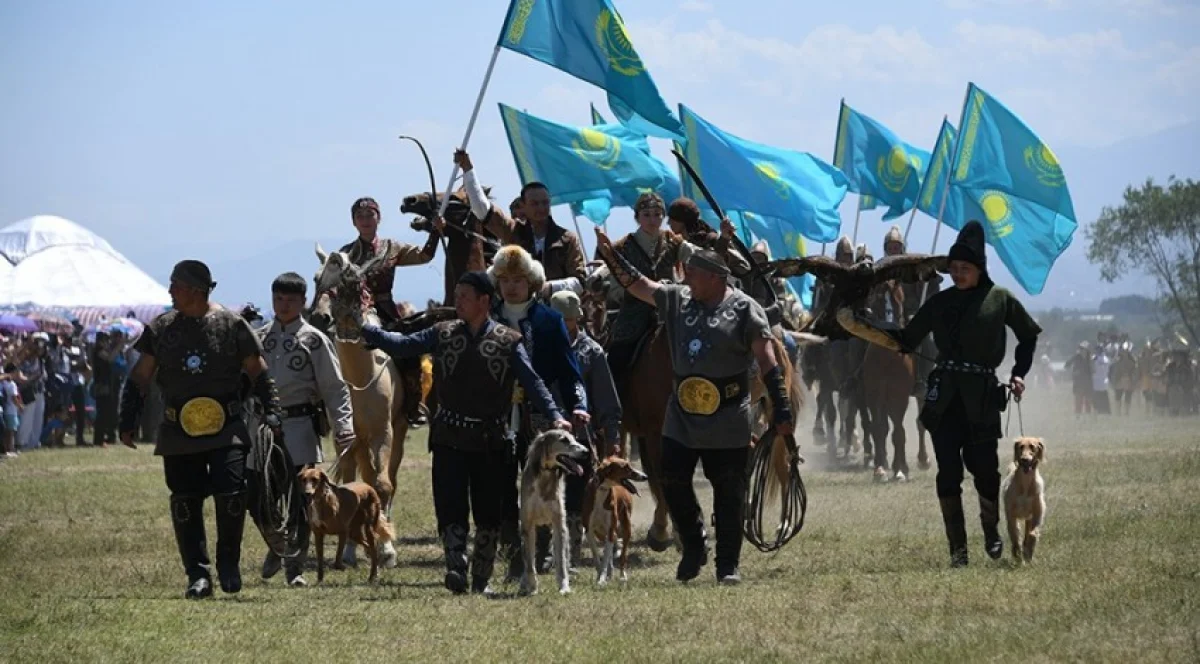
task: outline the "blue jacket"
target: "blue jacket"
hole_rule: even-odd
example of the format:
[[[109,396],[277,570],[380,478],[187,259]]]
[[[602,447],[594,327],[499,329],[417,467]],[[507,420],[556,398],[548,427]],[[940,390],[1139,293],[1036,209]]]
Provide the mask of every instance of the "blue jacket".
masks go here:
[[[535,301],[530,305],[525,318],[520,321],[522,342],[531,358],[534,370],[550,390],[560,396],[565,403],[560,404],[564,412],[588,411],[588,403],[579,365],[561,314],[539,301]],[[492,312],[493,319],[502,324],[508,325],[502,314],[503,302],[498,298]]]

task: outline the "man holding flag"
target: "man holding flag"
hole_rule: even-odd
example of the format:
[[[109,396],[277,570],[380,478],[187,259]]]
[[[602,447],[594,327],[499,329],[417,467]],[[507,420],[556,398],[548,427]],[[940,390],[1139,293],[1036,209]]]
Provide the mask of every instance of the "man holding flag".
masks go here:
[[[546,186],[538,182],[529,182],[522,189],[520,199],[520,211],[525,220],[518,221],[488,199],[476,176],[469,154],[464,149],[455,152],[455,162],[462,171],[464,184],[474,216],[484,221],[485,227],[505,244],[516,244],[524,249],[544,266],[546,274],[546,283],[540,295],[547,297],[552,293],[564,289],[580,293],[587,274],[585,257],[578,236],[556,224],[551,216],[551,196]]]

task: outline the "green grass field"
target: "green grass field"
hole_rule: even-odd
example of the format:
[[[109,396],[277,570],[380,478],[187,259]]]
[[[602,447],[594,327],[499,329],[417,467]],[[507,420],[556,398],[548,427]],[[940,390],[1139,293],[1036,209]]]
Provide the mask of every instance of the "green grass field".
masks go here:
[[[639,541],[633,550],[630,582],[600,589],[587,565],[573,583],[574,595],[560,598],[545,578],[541,595],[506,597],[452,596],[441,587],[442,564],[435,534],[424,431],[408,440],[395,511],[401,564],[368,586],[366,565],[344,572],[330,571],[323,587],[284,588],[281,575],[264,584],[257,576],[265,546],[248,520],[243,553],[244,592],[198,603],[182,600],[185,580],[172,537],[160,462],[148,448],[43,450],[0,464],[0,662],[181,661],[325,662],[460,659],[475,661],[1048,661],[1119,662],[1200,661],[1200,443],[1198,421],[1141,417],[1076,421],[1066,412],[1068,395],[1031,393],[1023,413],[1027,432],[1048,439],[1048,518],[1034,565],[1016,569],[1007,560],[992,562],[983,555],[972,486],[965,482],[972,561],[970,568],[951,571],[933,487],[934,471],[915,471],[915,433],[909,435],[913,481],[877,486],[865,470],[825,469],[819,452],[802,437],[810,502],[806,529],[777,555],[744,549],[741,587],[716,587],[711,564],[687,587],[673,581],[677,552],[652,553]],[[636,537],[643,538],[652,503],[640,497]],[[209,500],[209,546],[216,544]]]

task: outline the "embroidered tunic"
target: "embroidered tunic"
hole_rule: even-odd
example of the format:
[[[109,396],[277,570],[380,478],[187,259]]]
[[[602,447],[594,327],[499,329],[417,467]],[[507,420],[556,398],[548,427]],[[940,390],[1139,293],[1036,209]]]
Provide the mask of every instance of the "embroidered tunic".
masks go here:
[[[313,415],[298,412],[306,407],[326,409],[335,436],[353,433],[353,417],[349,390],[344,380],[335,348],[329,338],[300,318],[286,325],[276,321],[258,331],[270,374],[274,380],[285,415],[283,422],[284,440],[295,465],[322,463],[321,442],[313,423]]]
[[[264,354],[259,341],[246,321],[238,314],[214,304],[208,313],[199,318],[185,316],[174,310],[161,314],[146,327],[135,345],[135,350],[156,359],[156,378],[168,413],[159,429],[155,454],[164,456],[198,453],[229,446],[247,445],[250,439],[244,422],[239,394],[245,359]],[[180,410],[190,399],[209,396],[226,409],[224,428],[212,435],[193,437],[186,434],[177,421]]]
[[[717,382],[749,373],[755,362],[751,344],[758,339],[771,339],[771,330],[763,307],[741,291],[728,288],[726,298],[712,310],[691,298],[691,288],[665,284],[654,291],[655,302],[666,329],[676,382],[688,376],[701,376]],[[689,447],[707,449],[744,447],[750,443],[752,420],[749,391],[745,388],[735,402],[723,406],[711,415],[688,414],[680,405],[677,392],[673,391],[667,406],[664,434]]]

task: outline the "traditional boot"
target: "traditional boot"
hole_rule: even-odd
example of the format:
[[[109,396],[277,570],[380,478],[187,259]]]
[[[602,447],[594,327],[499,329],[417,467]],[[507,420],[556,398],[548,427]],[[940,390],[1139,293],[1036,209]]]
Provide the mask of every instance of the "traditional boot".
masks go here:
[[[961,495],[941,498],[939,500],[951,557],[951,566],[955,568],[967,566],[968,562],[967,537],[965,527],[965,517],[962,504]]]
[[[402,360],[400,364],[401,377],[403,386],[406,416],[411,426],[418,427],[428,423],[422,411],[422,388],[421,384],[422,372],[420,358],[414,358],[410,360]]]
[[[569,566],[573,571],[578,568],[583,532],[583,522],[581,514],[567,514],[567,523],[569,538]]]
[[[745,475],[738,469],[732,469],[714,488],[714,524],[716,531],[715,564],[717,581],[723,585],[737,585],[741,580],[739,571],[740,553],[744,536],[743,531],[743,503],[745,492]]]
[[[239,570],[242,538],[244,531],[244,523],[247,512],[245,492],[214,495],[217,530],[216,563],[221,588],[223,592],[232,594],[241,591],[242,582]]]
[[[172,521],[177,545],[189,584],[185,597],[193,600],[212,596],[211,573],[212,566],[207,551],[205,528],[203,518],[203,497],[188,495],[171,495],[170,502]]]
[[[454,524],[445,528],[442,534],[447,572],[444,581],[444,586],[454,594],[466,593],[467,588],[467,569],[468,565],[466,552],[468,531],[462,525]]]
[[[1000,559],[1003,554],[1003,541],[998,530],[999,514],[997,501],[987,499],[979,497],[981,526],[985,537],[985,551],[992,560]]]
[[[499,538],[499,529],[480,529],[476,531],[471,561],[471,593],[491,595],[492,590],[489,584],[493,572]]]
[[[553,566],[550,549],[552,540],[552,536],[549,527],[542,526],[538,528],[536,532],[536,557],[535,555],[537,574],[543,574],[549,573]]]
[[[286,570],[286,580],[288,585],[294,587],[306,586],[307,582],[302,575],[307,556],[311,535],[311,531],[307,521],[307,514],[301,515],[297,525],[296,548],[296,554],[285,561],[284,566]]]

